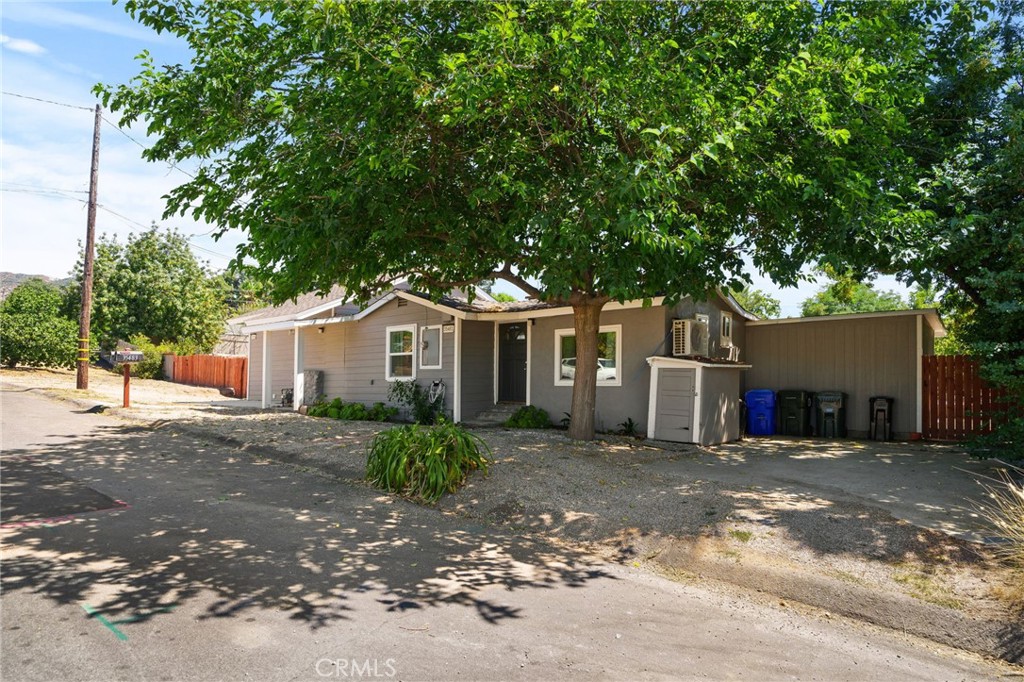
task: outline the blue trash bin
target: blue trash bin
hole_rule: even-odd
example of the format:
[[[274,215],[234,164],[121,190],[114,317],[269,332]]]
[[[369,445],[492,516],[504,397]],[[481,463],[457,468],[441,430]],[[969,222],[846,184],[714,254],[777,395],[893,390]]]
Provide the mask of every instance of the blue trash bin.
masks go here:
[[[776,397],[773,391],[765,389],[748,390],[745,395],[745,400],[747,408],[747,434],[752,435],[775,435],[775,417]]]

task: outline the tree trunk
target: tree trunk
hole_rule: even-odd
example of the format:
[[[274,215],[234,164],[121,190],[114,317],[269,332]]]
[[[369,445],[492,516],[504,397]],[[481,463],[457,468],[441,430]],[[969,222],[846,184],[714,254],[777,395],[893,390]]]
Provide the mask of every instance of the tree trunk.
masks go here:
[[[570,301],[573,309],[576,344],[576,361],[570,415],[569,437],[576,440],[593,440],[595,431],[595,419],[598,341],[601,309],[608,300],[606,297],[597,297],[582,295],[574,295]]]

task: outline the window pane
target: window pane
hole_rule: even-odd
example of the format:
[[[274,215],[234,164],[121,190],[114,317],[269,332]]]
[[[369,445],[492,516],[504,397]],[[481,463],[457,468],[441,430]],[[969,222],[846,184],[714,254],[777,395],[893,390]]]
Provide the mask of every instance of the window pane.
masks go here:
[[[440,328],[427,328],[422,330],[422,341],[425,346],[421,352],[421,366],[439,366],[441,362],[440,352],[441,344]]]
[[[390,376],[395,377],[412,377],[412,369],[413,359],[411,355],[403,355],[401,356],[391,356],[389,360],[391,364]]]
[[[412,338],[413,336],[411,331],[394,331],[390,333],[390,342],[389,344],[391,353],[412,353]]]
[[[597,382],[611,382],[616,380],[616,354],[617,334],[614,332],[606,332],[598,334],[598,357]]]
[[[614,382],[617,378],[616,356],[617,346],[617,332],[604,332],[598,334],[598,359],[597,378],[598,382]],[[559,378],[565,380],[571,380],[575,378],[576,362],[576,340],[574,335],[559,336]]]

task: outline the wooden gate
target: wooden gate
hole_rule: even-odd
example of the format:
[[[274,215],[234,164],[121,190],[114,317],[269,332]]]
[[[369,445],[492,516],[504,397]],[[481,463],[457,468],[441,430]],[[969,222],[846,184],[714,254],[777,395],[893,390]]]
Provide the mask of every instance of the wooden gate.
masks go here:
[[[173,382],[178,383],[232,390],[237,398],[247,398],[247,356],[237,356],[193,355],[191,356],[176,356],[174,360]]]
[[[936,440],[962,440],[992,431],[1002,411],[1006,409],[1003,391],[990,385],[979,376],[979,363],[969,356],[924,356],[922,360],[923,398],[922,412],[924,438]]]

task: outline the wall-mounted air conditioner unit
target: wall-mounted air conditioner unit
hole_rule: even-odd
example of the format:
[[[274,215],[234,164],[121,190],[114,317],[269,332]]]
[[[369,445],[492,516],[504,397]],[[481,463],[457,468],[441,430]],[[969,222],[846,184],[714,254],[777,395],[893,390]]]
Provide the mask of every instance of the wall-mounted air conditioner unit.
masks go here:
[[[701,320],[693,319],[678,319],[673,321],[672,334],[672,353],[675,357],[695,355],[708,356],[709,333],[707,323]]]

